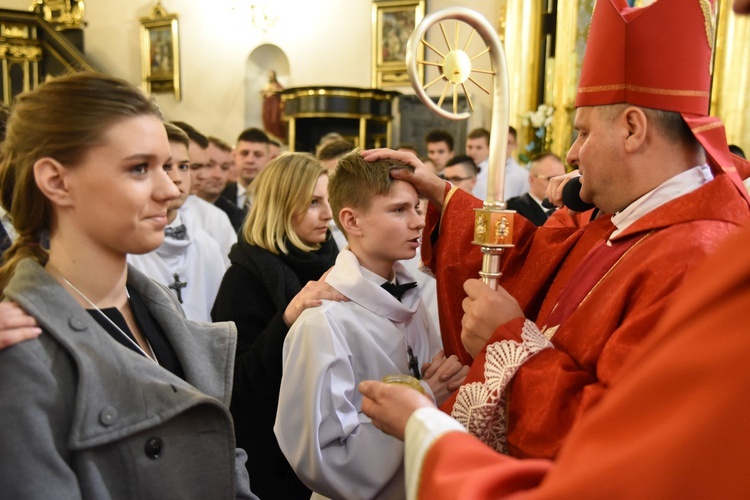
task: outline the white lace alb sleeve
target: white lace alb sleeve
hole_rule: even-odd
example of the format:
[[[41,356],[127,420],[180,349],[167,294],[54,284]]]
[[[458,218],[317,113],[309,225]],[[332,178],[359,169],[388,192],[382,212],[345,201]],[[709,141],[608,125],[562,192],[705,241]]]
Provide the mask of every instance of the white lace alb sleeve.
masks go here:
[[[461,386],[451,415],[472,434],[497,451],[504,453],[508,453],[506,436],[507,418],[505,410],[505,389],[519,368],[532,357],[542,350],[553,347],[552,343],[544,336],[532,321],[526,320],[523,326],[520,343],[514,340],[506,340],[495,342],[487,346],[484,370],[485,382],[475,382]]]

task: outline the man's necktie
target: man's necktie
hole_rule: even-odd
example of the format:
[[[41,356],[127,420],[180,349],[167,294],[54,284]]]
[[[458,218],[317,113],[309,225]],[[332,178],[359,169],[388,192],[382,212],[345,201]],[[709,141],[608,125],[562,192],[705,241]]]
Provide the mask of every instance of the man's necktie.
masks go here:
[[[188,236],[187,237],[186,225],[182,224],[174,227],[165,227],[165,236],[178,240],[186,240]]]
[[[417,286],[417,282],[412,282],[401,284],[394,284],[387,281],[380,286],[387,291],[398,300],[400,301],[402,296],[406,291],[411,289]]]

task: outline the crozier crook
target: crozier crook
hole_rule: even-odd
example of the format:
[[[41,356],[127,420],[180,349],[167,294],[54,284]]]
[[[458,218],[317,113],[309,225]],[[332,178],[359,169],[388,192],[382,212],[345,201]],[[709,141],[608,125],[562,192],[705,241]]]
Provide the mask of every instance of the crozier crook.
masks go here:
[[[489,152],[488,193],[482,209],[475,209],[475,226],[473,243],[481,246],[483,261],[480,275],[484,283],[496,289],[500,275],[500,258],[504,248],[512,247],[513,225],[513,211],[507,209],[504,197],[505,165],[509,119],[509,102],[507,65],[503,47],[493,28],[483,16],[471,10],[457,7],[442,10],[425,17],[412,34],[407,44],[406,65],[410,81],[419,99],[438,116],[453,120],[464,120],[470,117],[470,112],[457,113],[458,89],[459,85],[466,96],[469,106],[473,111],[473,105],[466,89],[466,81],[471,82],[485,92],[490,93],[472,78],[471,73],[493,74],[493,106]],[[425,35],[429,28],[438,24],[448,49],[445,54],[426,41]],[[419,64],[439,67],[440,76],[422,87],[418,68]],[[487,47],[474,56],[467,54],[466,49],[475,33],[479,35]],[[421,42],[442,60],[435,62],[418,60],[417,52]],[[426,93],[425,89],[440,81],[446,82],[437,105]],[[472,61],[485,53],[489,53],[492,70],[472,68]],[[473,28],[462,50],[459,46],[459,21],[467,24]],[[448,90],[449,85],[453,85],[453,113],[446,111],[441,106]],[[450,42],[443,24],[445,20],[456,20],[454,43]]]

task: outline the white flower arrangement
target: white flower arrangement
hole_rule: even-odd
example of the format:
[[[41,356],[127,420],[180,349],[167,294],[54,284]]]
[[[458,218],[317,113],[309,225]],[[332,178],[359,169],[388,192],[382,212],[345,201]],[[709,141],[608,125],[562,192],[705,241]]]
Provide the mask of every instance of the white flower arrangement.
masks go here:
[[[549,127],[552,123],[554,111],[554,108],[545,104],[540,104],[536,111],[527,111],[522,117],[524,127],[530,125],[535,128],[545,127],[544,128]]]
[[[545,145],[550,146],[546,140],[548,130],[551,126],[553,119],[554,111],[554,107],[544,104],[540,104],[536,110],[527,112],[522,115],[522,124],[526,127],[531,127],[536,130],[534,133],[535,139],[525,146],[525,152],[519,153],[519,160],[523,163],[529,163],[536,154],[541,153]]]

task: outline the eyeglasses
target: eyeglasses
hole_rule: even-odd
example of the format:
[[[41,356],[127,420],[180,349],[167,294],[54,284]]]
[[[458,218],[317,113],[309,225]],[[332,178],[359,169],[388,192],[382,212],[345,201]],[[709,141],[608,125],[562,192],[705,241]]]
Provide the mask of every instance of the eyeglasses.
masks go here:
[[[532,176],[545,181],[549,181],[553,178],[558,176],[545,176],[536,174],[532,174]]]
[[[472,178],[473,177],[457,177],[453,176],[455,177],[443,177],[443,179],[451,183],[454,183],[468,180]]]

